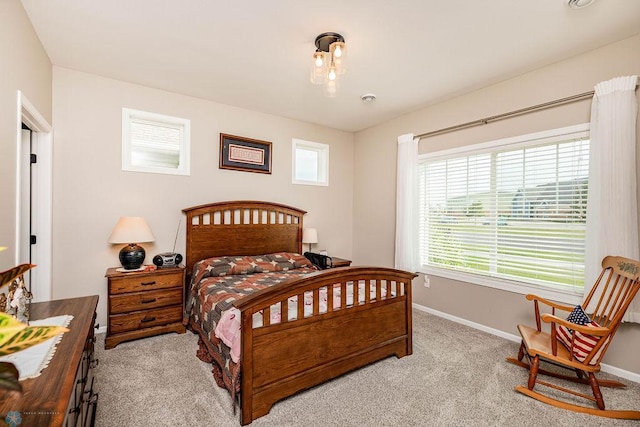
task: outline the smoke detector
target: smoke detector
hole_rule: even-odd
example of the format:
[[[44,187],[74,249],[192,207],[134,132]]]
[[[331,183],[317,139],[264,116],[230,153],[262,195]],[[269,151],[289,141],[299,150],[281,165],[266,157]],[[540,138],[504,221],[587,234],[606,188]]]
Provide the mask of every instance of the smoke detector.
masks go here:
[[[376,95],[372,93],[368,93],[361,95],[361,100],[365,103],[370,103],[376,100]]]
[[[595,2],[595,0],[568,0],[568,5],[570,8],[577,9],[583,8],[589,6]]]

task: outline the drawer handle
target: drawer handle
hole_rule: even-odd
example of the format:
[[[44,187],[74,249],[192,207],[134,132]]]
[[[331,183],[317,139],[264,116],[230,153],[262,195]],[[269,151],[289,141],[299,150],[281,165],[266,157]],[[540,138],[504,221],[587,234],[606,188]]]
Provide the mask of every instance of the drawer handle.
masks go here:
[[[151,317],[149,318],[145,318],[141,320],[142,323],[151,322],[156,320],[156,317]]]
[[[149,282],[141,282],[141,286],[148,286],[156,284],[156,281],[153,281]]]
[[[148,299],[145,299],[141,300],[141,303],[144,304],[152,303],[156,301],[156,298],[152,298]]]
[[[97,359],[92,359],[90,362],[90,367],[91,369],[95,369],[99,364],[99,359],[95,358]]]

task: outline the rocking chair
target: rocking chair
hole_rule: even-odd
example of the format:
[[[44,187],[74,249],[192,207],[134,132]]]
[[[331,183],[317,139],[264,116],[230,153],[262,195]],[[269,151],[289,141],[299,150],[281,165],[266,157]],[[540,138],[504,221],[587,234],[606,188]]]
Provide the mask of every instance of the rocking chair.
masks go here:
[[[596,379],[595,373],[600,371],[600,363],[618,328],[629,305],[640,288],[640,262],[621,257],[607,256],[602,261],[603,269],[593,288],[586,298],[582,306],[573,307],[559,304],[530,294],[526,296],[527,300],[534,301],[536,328],[518,325],[522,340],[517,359],[507,357],[508,361],[529,370],[528,387],[516,386],[517,391],[545,403],[568,410],[611,418],[640,419],[640,411],[622,410],[606,410],[600,387],[626,387],[622,382]],[[536,383],[595,402],[598,407],[577,405],[550,397],[534,390]],[[538,379],[538,373],[577,383],[590,385],[594,397],[567,388]],[[574,371],[576,377],[540,369],[540,360]],[[551,307],[551,314],[540,314],[539,302]],[[593,300],[595,308],[590,318],[583,312]],[[556,309],[571,313],[567,320],[556,316]],[[550,325],[550,332],[542,331],[541,321]],[[529,363],[522,361],[526,354]]]

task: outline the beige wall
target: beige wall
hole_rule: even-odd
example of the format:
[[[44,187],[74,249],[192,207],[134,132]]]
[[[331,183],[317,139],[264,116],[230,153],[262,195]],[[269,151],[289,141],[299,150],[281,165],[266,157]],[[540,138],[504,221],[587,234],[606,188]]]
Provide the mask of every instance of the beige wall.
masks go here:
[[[589,91],[599,82],[618,76],[640,74],[640,35],[605,47],[435,105],[427,107],[375,127],[359,132],[355,135],[354,218],[354,261],[363,264],[378,264],[392,266],[394,261],[396,145],[398,136],[407,133],[422,133]],[[414,301],[418,304],[512,334],[517,334],[516,324],[532,322],[532,306],[524,299],[523,295],[431,276],[430,288],[425,288],[420,280],[414,281]],[[418,148],[422,153],[587,122],[590,115],[590,101],[584,101],[479,127],[422,140]],[[623,325],[606,356],[605,363],[640,375],[640,324]]]
[[[0,204],[0,246],[8,246],[7,250],[0,253],[0,272],[15,265],[16,189],[16,161],[17,137],[19,129],[17,99],[17,91],[21,90],[34,106],[47,121],[51,122],[51,79],[52,69],[51,64],[34,31],[19,0],[1,0],[0,5],[0,193],[2,202]]]
[[[62,68],[53,67],[53,124],[55,131],[54,170],[53,299],[98,293],[100,300],[98,316],[101,324],[106,326],[106,281],[104,274],[107,267],[119,265],[117,254],[121,246],[106,244],[109,235],[119,216],[144,216],[157,239],[154,244],[143,244],[147,251],[147,264],[155,253],[172,250],[183,208],[215,201],[249,199],[278,202],[308,210],[304,225],[318,228],[319,246],[334,254],[348,257],[352,256],[353,180],[353,134],[324,127],[241,109]],[[191,176],[180,176],[121,171],[121,116],[123,107],[191,119]],[[223,170],[218,169],[220,132],[273,142],[272,175]],[[330,144],[330,187],[291,185],[291,143],[292,137]],[[182,221],[176,250],[184,255],[185,227]]]
[[[120,215],[145,215],[156,236],[156,243],[146,245],[149,255],[171,249],[182,208],[210,201],[247,198],[276,201],[309,210],[305,223],[320,230],[320,246],[339,256],[352,257],[357,264],[393,265],[394,244],[396,136],[409,132],[420,133],[591,90],[594,84],[612,77],[640,73],[640,36],[635,37],[416,112],[353,135],[314,125],[263,114],[59,68],[53,68],[18,0],[1,0],[0,5],[0,190],[0,246],[10,246],[8,251],[0,253],[0,270],[14,264],[17,110],[16,90],[21,90],[55,129],[54,162],[53,298],[100,294],[99,321],[106,325],[106,267],[117,265],[118,247],[110,247],[105,240]],[[121,107],[128,107],[192,119],[192,173],[188,178],[120,171]],[[531,320],[531,308],[521,295],[434,277],[429,288],[415,286],[416,303],[514,334],[516,323]],[[589,101],[422,141],[419,149],[424,152],[589,121]],[[274,142],[273,176],[218,170],[218,139],[220,131]],[[292,137],[331,144],[330,187],[301,187],[290,184],[291,142]],[[640,374],[640,325],[624,325],[605,360],[608,364]],[[180,229],[177,251],[184,251],[184,225]]]

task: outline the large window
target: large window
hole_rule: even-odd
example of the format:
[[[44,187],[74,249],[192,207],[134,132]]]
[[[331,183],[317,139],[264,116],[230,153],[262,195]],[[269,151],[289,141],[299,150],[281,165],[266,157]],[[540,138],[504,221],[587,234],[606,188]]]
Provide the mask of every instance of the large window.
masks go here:
[[[420,203],[420,259],[425,270],[456,278],[456,273],[466,274],[472,282],[487,284],[500,280],[503,287],[527,285],[572,294],[582,293],[584,285],[584,247],[588,182],[589,139],[587,125],[581,125],[448,151],[421,156],[419,173]]]
[[[147,112],[123,108],[123,119],[122,170],[131,171],[186,175],[190,174],[189,157],[190,133],[190,120]]]

